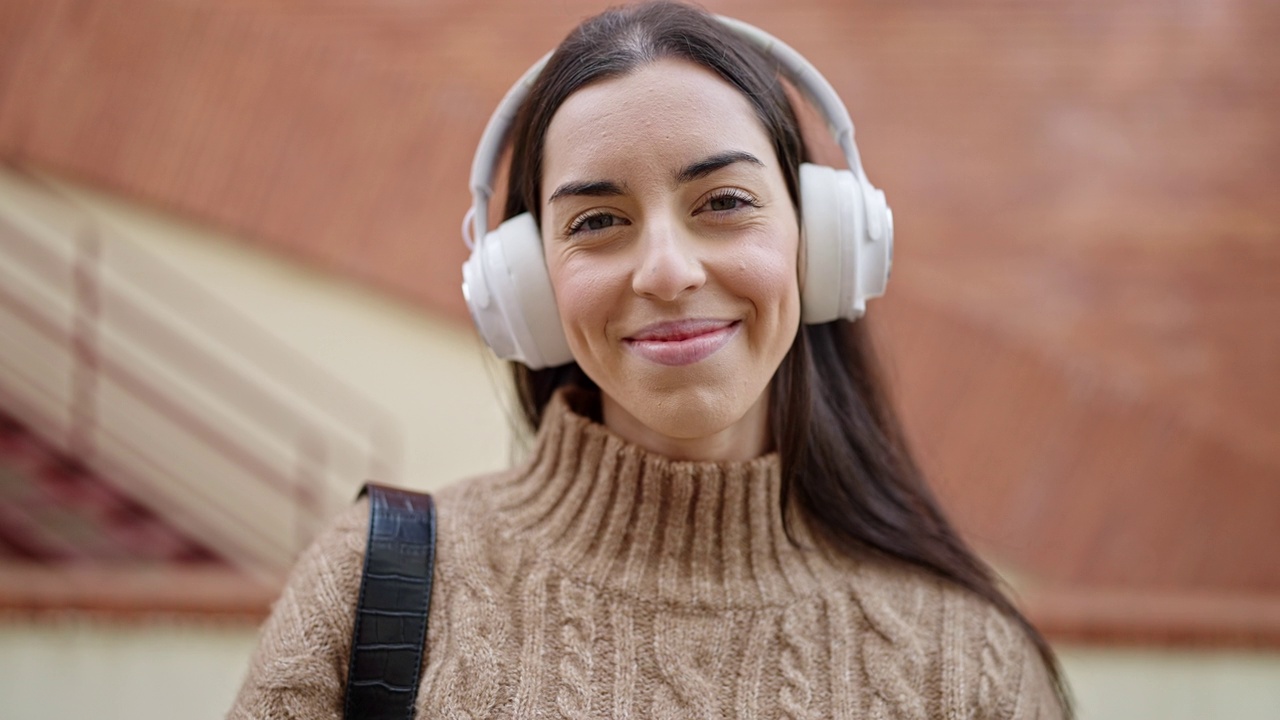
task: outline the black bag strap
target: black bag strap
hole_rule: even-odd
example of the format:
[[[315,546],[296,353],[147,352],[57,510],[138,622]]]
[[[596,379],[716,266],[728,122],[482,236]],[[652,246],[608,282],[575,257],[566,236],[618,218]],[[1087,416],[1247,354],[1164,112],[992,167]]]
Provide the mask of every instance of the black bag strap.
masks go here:
[[[370,527],[355,621],[345,697],[344,719],[350,720],[412,720],[425,649],[435,550],[435,507],[431,495],[367,483],[359,494],[370,497]]]

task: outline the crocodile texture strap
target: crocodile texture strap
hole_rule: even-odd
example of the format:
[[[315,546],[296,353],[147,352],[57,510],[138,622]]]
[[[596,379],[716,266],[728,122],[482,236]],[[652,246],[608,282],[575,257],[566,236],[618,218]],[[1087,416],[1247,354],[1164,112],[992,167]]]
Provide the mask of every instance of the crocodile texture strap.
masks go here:
[[[425,647],[435,548],[435,507],[430,495],[370,484],[360,492],[370,497],[370,522],[368,542],[355,620],[343,718],[350,720],[412,720]]]

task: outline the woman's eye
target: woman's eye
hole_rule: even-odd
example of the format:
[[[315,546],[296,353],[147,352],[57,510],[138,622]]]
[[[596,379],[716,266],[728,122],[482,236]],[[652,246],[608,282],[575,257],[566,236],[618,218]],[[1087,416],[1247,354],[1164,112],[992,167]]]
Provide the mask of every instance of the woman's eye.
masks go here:
[[[613,226],[622,224],[622,219],[612,214],[604,212],[600,212],[581,217],[575,220],[570,226],[568,232],[570,235],[582,231],[597,231],[606,229]]]
[[[734,196],[722,196],[713,198],[709,201],[708,206],[712,211],[722,211],[736,209],[742,201],[742,199]]]
[[[747,206],[758,207],[758,203],[749,195],[742,191],[733,190],[720,193],[712,196],[705,202],[700,211],[723,212],[730,212],[742,209]]]

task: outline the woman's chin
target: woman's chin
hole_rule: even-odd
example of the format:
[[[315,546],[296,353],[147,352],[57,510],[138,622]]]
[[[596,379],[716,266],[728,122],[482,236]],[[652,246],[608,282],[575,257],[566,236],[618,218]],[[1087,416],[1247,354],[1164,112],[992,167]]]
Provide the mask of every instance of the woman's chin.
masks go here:
[[[638,403],[621,403],[605,394],[603,404],[605,425],[617,435],[646,449],[679,460],[742,460],[756,457],[764,453],[768,446],[767,417],[761,399],[749,401],[736,400],[722,393],[686,392],[664,397],[653,397]]]

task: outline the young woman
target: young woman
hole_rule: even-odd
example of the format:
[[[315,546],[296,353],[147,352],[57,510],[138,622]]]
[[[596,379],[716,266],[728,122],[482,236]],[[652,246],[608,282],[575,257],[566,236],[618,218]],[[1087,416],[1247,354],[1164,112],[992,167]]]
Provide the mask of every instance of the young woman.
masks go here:
[[[736,28],[689,6],[659,2],[611,11],[583,23],[557,49],[528,89],[511,126],[512,159],[504,225],[475,251],[521,231],[534,246],[535,263],[506,259],[513,277],[532,268],[550,285],[549,323],[533,319],[506,340],[494,340],[484,269],[468,263],[469,301],[490,344],[511,358],[524,414],[537,436],[528,460],[507,472],[462,483],[438,494],[438,547],[425,663],[417,697],[418,717],[625,717],[1058,718],[1070,713],[1053,654],[943,517],[914,464],[884,394],[863,324],[823,317],[822,303],[841,305],[834,317],[856,317],[887,274],[888,248],[882,246],[878,280],[848,296],[814,254],[846,263],[818,230],[821,170],[802,170],[805,149],[773,55]],[[339,718],[369,511],[364,501],[342,516],[302,558],[270,619],[231,718]],[[890,242],[889,216],[857,167],[842,186],[858,196],[848,220],[868,242]],[[515,313],[539,301],[520,295]]]

